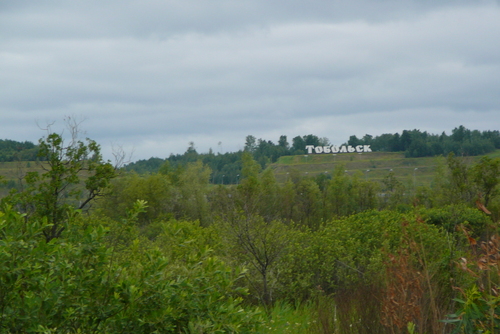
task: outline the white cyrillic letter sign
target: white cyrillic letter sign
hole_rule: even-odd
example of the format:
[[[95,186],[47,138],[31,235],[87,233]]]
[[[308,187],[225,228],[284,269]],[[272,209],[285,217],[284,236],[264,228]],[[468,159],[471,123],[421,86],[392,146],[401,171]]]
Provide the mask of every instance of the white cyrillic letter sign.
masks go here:
[[[351,153],[356,152],[360,153],[365,152],[372,152],[370,145],[359,145],[355,146],[347,145],[338,146],[334,145],[328,146],[322,146],[306,145],[307,154],[311,154],[314,153],[318,154],[325,153],[325,154],[332,153]]]

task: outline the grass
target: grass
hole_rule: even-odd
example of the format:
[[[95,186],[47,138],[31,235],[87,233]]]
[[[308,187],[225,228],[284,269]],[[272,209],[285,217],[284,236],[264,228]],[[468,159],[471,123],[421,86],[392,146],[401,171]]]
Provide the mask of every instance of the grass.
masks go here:
[[[18,179],[20,175],[26,171],[27,170],[31,170],[36,166],[36,162],[29,162],[23,161],[21,162],[0,162],[0,175],[4,177],[7,180]]]
[[[310,329],[316,320],[313,319],[312,313],[312,309],[308,304],[297,307],[292,306],[285,302],[277,302],[272,308],[269,315],[262,328],[261,333],[264,334],[278,333],[283,334],[300,334],[311,333]]]
[[[42,165],[38,162],[34,161],[18,161],[14,162],[0,162],[0,198],[7,196],[11,188],[18,185],[20,180],[25,176],[27,172],[31,172],[36,171],[40,173],[44,173],[45,172]],[[83,176],[85,179],[85,175],[83,172]]]
[[[493,159],[496,158],[500,158],[500,150],[497,150],[489,154],[487,154],[487,156]]]
[[[335,296],[318,295],[310,301],[296,306],[280,301],[273,305],[260,333],[267,334],[275,333],[294,334],[363,334],[367,333],[374,334],[385,333],[386,328],[381,324],[378,315],[380,307],[378,300],[377,290],[370,285],[362,285],[353,290],[340,292]]]
[[[401,182],[415,186],[424,185],[428,185],[432,182],[436,169],[441,163],[445,163],[445,157],[435,157],[405,158],[404,153],[392,152],[372,152],[367,153],[323,154],[317,154],[286,156],[280,157],[277,162],[271,165],[278,182],[285,182],[291,174],[296,174],[304,176],[316,176],[323,173],[328,174],[333,172],[335,168],[342,166],[348,174],[352,175],[356,173],[363,176],[368,180],[381,182],[388,174],[392,170]],[[488,155],[492,158],[500,157],[500,149]],[[481,157],[467,157],[468,163],[472,163]]]
[[[0,162],[0,197],[4,197],[8,194],[11,187],[19,182],[19,179],[29,171],[35,170],[37,163],[33,162],[19,161],[21,162]]]

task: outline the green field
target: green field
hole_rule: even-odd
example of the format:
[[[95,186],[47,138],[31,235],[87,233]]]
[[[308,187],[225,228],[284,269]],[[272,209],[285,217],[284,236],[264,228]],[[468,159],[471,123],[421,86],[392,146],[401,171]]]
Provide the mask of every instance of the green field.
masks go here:
[[[20,180],[25,176],[27,172],[36,171],[42,173],[44,172],[43,167],[39,162],[31,161],[17,161],[15,162],[0,162],[0,179],[4,182],[0,182],[0,198],[8,194],[10,189],[15,184],[19,184]]]
[[[351,175],[357,173],[361,173],[368,180],[380,182],[392,170],[400,181],[406,184],[423,185],[429,185],[433,180],[436,168],[441,164],[445,163],[445,157],[405,158],[404,153],[388,152],[372,152],[367,153],[323,154],[316,154],[289,156],[284,156],[278,159],[278,161],[270,166],[274,171],[278,182],[285,182],[287,178],[294,174],[305,176],[316,176],[322,173],[331,174],[335,168],[342,166],[346,172]],[[470,164],[479,159],[481,157],[464,157],[466,164]],[[488,155],[493,158],[500,157],[500,149]]]
[[[28,170],[33,170],[37,166],[37,162],[24,162],[0,162],[0,176],[4,176],[3,177],[8,180],[13,179],[18,179],[19,175],[23,174]]]
[[[27,173],[25,172],[35,170],[36,162],[0,162],[0,178],[2,178],[3,183],[0,183],[0,198],[8,194],[10,187],[12,187],[13,183],[16,183]]]

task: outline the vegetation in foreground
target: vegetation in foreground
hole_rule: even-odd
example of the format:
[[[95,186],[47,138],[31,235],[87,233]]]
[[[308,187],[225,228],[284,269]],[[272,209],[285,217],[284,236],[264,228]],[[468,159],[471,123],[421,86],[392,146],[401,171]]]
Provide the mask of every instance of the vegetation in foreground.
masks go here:
[[[390,173],[380,185],[360,175],[346,174],[342,166],[331,172],[332,178],[294,176],[279,184],[270,169],[263,170],[250,153],[242,154],[241,181],[231,187],[210,185],[211,170],[199,160],[181,169],[164,166],[159,172],[146,175],[122,174],[100,156],[99,146],[93,141],[81,141],[74,137],[67,142],[58,134],[50,134],[40,141],[43,159],[50,162],[45,169],[24,175],[22,188],[3,198],[0,218],[0,331],[7,333],[28,332],[51,333],[446,333],[495,333],[500,330],[499,265],[500,160],[486,157],[470,165],[451,154],[440,166],[431,185],[413,188],[399,181],[396,175]]]

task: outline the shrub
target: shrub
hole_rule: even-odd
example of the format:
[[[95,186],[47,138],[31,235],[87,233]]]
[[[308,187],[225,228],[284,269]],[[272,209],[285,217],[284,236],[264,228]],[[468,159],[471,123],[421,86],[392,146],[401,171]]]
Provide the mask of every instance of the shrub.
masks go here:
[[[181,261],[167,257],[157,248],[149,247],[139,263],[133,263],[122,256],[116,257],[113,248],[104,243],[106,231],[99,223],[77,232],[75,227],[63,238],[56,238],[46,242],[42,232],[49,226],[44,219],[30,221],[7,206],[0,214],[0,332],[20,332],[71,333],[80,331],[86,333],[151,333],[155,332],[168,333],[248,333],[256,330],[261,321],[257,311],[243,309],[241,296],[247,293],[241,289],[234,289],[235,283],[245,272],[230,268],[207,248],[191,250],[186,240],[181,240],[187,250]],[[136,240],[130,246],[138,248],[140,241]]]

